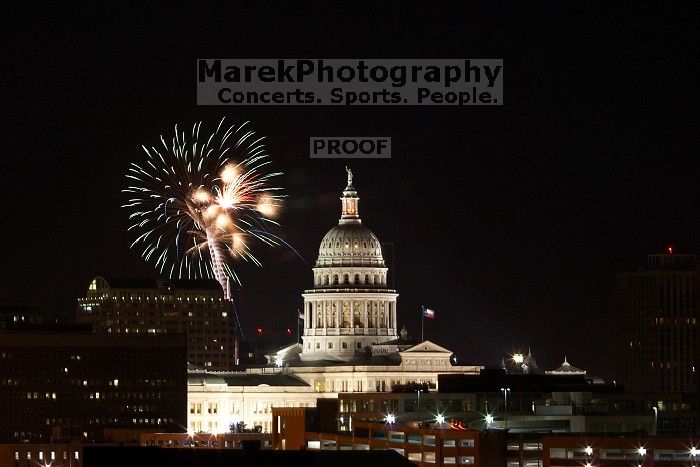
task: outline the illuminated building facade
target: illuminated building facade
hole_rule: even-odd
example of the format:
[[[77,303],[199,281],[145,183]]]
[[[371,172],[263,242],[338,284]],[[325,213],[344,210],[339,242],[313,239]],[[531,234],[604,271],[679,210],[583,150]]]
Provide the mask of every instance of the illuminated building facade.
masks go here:
[[[453,429],[447,422],[428,427],[422,427],[415,423],[381,422],[371,422],[359,421],[353,424],[351,433],[339,433],[333,430],[325,431],[316,431],[322,423],[314,422],[309,409],[301,410],[275,409],[274,413],[273,448],[293,450],[301,449],[329,451],[382,451],[391,450],[400,454],[415,465],[422,466],[460,465],[483,466],[506,466],[506,432],[493,430],[485,431],[469,429]]]
[[[77,440],[72,442],[34,443],[0,443],[0,466],[15,467],[35,467],[39,466],[66,467],[78,467],[84,465],[83,460],[82,444]]]
[[[317,398],[325,396],[314,391],[310,384],[293,375],[281,372],[263,374],[239,373],[224,373],[192,372],[188,374],[187,428],[193,433],[228,433],[231,426],[242,422],[245,428],[267,433],[272,431],[272,407],[316,407]],[[334,393],[326,397],[335,397]]]
[[[117,279],[96,277],[90,284],[85,298],[79,298],[77,321],[91,324],[96,332],[127,335],[136,334],[150,335],[168,333],[187,334],[187,362],[199,368],[224,371],[232,369],[235,362],[235,330],[230,301],[225,299],[220,285],[215,280],[175,280]]]
[[[678,392],[691,393],[696,391],[696,368],[698,353],[697,327],[698,309],[697,291],[699,278],[695,255],[667,254],[649,254],[646,267],[639,270],[618,274],[616,279],[618,376],[629,392]]]
[[[700,460],[700,439],[691,437],[674,438],[668,437],[630,436],[554,435],[542,437],[542,449],[543,457],[541,465],[545,467],[566,466],[581,466],[630,465],[645,466],[661,465],[669,467],[681,467],[697,465]]]
[[[103,335],[80,332],[6,332],[0,333],[0,441],[45,443],[78,438],[88,441],[101,441],[106,428],[156,428],[179,431],[186,421],[186,389],[185,338],[181,335]]]

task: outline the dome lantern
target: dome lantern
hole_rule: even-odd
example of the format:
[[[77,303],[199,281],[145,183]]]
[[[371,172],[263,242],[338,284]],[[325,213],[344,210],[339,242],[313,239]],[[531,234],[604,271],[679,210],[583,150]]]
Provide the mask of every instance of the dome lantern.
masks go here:
[[[358,206],[359,202],[359,198],[355,189],[352,184],[353,176],[352,171],[346,165],[346,169],[348,176],[348,183],[341,198],[342,206],[342,215],[339,224],[350,223],[361,223],[359,216],[359,210]]]

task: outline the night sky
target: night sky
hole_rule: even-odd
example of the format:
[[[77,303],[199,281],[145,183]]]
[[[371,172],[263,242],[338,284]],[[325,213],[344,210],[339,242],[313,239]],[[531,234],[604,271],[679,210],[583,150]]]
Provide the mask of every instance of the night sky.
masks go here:
[[[690,98],[698,82],[688,70],[696,57],[690,50],[699,38],[690,34],[693,15],[682,11],[655,11],[639,6],[606,10],[594,7],[549,5],[533,11],[518,3],[461,6],[365,7],[340,3],[291,5],[266,2],[260,9],[248,6],[128,9],[29,8],[5,16],[3,105],[2,197],[0,302],[35,301],[58,313],[72,310],[94,276],[155,277],[155,269],[130,248],[126,211],[121,208],[127,163],[141,159],[140,145],[154,144],[177,123],[188,127],[200,119],[211,125],[224,115],[235,121],[251,120],[256,131],[265,136],[288,199],[281,221],[286,238],[304,256],[306,263],[284,248],[259,251],[264,268],[238,267],[244,283],[239,297],[245,326],[293,327],[302,289],[312,286],[311,270],[322,236],[338,222],[346,163],[353,168],[363,221],[381,240],[395,244],[395,285],[399,293],[399,323],[419,337],[421,304],[434,308],[437,319],[426,323],[426,337],[458,353],[467,364],[496,364],[505,354],[530,347],[541,368],[552,369],[567,356],[571,363],[606,378],[614,378],[613,273],[640,265],[645,256],[673,244],[678,252],[699,252],[697,108]],[[194,63],[199,58],[504,58],[504,106],[495,107],[197,107]],[[391,136],[392,159],[354,161],[309,159],[309,136]]]

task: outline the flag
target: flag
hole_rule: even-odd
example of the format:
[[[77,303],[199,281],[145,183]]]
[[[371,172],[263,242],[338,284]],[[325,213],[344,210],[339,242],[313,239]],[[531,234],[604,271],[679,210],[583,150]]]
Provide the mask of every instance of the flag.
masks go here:
[[[434,310],[431,309],[426,307],[423,307],[422,310],[422,316],[426,318],[433,319],[435,319],[435,314]]]
[[[304,320],[304,313],[300,311],[298,311],[298,319]]]

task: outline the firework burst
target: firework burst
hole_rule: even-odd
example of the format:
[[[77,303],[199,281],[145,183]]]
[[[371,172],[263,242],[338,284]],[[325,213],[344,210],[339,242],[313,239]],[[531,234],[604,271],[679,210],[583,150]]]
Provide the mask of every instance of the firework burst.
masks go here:
[[[126,176],[131,185],[122,191],[129,195],[128,202],[122,206],[130,211],[130,230],[137,235],[131,247],[141,249],[144,259],[153,262],[161,274],[182,278],[215,278],[222,286],[226,297],[230,299],[230,280],[240,283],[239,278],[229,264],[237,258],[261,265],[253,253],[252,246],[256,243],[277,246],[279,238],[268,229],[277,223],[273,220],[281,204],[280,188],[271,186],[270,182],[280,172],[268,173],[264,171],[271,162],[263,143],[263,139],[248,128],[248,124],[228,125],[223,118],[213,133],[204,135],[201,122],[194,124],[190,132],[179,130],[176,124],[173,138],[168,143],[162,135],[158,146],[143,147],[146,157],[144,161],[130,164]]]

